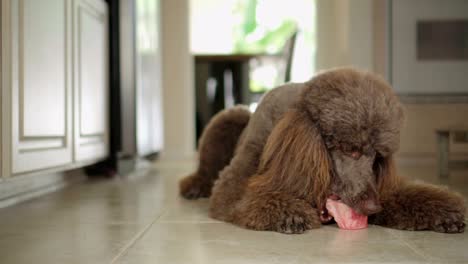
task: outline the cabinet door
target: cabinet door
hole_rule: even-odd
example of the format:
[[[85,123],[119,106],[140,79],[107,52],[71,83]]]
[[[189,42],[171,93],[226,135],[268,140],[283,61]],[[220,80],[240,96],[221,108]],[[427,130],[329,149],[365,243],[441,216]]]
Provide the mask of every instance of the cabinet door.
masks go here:
[[[11,172],[14,174],[64,165],[72,162],[71,103],[70,46],[70,24],[71,20],[70,1],[66,0],[18,0],[10,1],[11,27],[10,36],[4,41],[11,41],[10,49],[11,63],[6,63],[11,77],[11,85],[4,88],[6,99],[11,110],[11,119],[8,123],[11,128]]]
[[[105,2],[101,0],[76,0],[74,8],[74,81],[75,123],[75,159],[78,161],[91,160],[95,160],[106,157],[108,153],[108,83],[107,79],[108,73],[107,14],[107,7]]]

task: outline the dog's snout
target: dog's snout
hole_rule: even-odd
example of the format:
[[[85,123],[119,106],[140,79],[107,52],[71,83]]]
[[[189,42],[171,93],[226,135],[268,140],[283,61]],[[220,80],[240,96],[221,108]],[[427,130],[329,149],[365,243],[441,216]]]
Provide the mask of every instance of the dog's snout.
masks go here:
[[[367,215],[369,215],[377,213],[381,211],[382,209],[382,207],[380,203],[375,199],[368,199],[361,202],[361,213]]]
[[[358,210],[359,210],[361,214],[370,215],[380,212],[382,209],[382,207],[380,203],[378,195],[373,188],[369,187],[366,192],[362,193],[360,196],[360,201],[358,204]]]

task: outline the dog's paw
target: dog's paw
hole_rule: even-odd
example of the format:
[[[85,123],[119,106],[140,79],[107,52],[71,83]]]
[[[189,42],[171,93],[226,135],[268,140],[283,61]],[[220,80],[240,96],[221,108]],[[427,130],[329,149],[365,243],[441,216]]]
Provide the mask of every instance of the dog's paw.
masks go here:
[[[180,181],[179,185],[180,191],[180,193],[184,198],[189,199],[195,199],[209,197],[211,194],[211,184],[208,183],[204,181],[199,177],[195,174],[186,177]]]
[[[464,216],[462,213],[458,212],[454,212],[452,213],[446,214],[442,216],[436,216],[433,220],[431,227],[434,231],[444,233],[460,233],[464,232],[465,229]]]
[[[307,204],[302,202],[292,204],[286,208],[280,213],[276,223],[273,228],[278,232],[288,234],[298,234],[303,233],[308,230],[320,227],[321,223],[319,215],[316,209]]]
[[[389,227],[405,230],[428,230],[445,233],[462,233],[465,229],[465,210],[464,198],[459,194],[442,187],[427,184],[413,183],[402,187],[393,194],[385,199],[383,203],[383,211],[372,217],[374,224],[378,224]]]
[[[281,233],[290,234],[300,234],[310,229],[317,228],[317,219],[308,217],[309,216],[293,215],[288,215],[290,216],[285,216],[285,218],[277,224],[275,232],[276,231]]]
[[[303,233],[307,230],[317,228],[321,226],[321,222],[317,210],[304,200],[291,198],[287,196],[277,193],[269,193],[261,195],[256,194],[252,197],[248,196],[238,203],[233,222],[249,229],[258,230],[273,231],[288,234],[298,234]]]

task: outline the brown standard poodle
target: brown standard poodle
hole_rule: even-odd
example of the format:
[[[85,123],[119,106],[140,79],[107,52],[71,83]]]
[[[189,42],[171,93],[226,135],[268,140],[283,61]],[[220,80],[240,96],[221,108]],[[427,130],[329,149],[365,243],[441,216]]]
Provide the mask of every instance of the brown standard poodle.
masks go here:
[[[284,85],[267,93],[253,114],[239,106],[224,111],[216,115],[206,128],[201,138],[199,150],[200,159],[197,171],[180,181],[180,192],[187,200],[210,196],[210,213],[212,217],[254,230],[270,230],[285,233],[301,233],[331,220],[325,205],[329,196],[339,200],[359,214],[368,215],[369,223],[405,230],[433,230],[439,232],[454,233],[463,232],[465,207],[462,196],[441,187],[420,183],[408,182],[396,174],[393,157],[399,146],[399,135],[403,117],[402,106],[389,85],[382,79],[370,73],[347,68],[340,68],[321,73],[308,82]]]

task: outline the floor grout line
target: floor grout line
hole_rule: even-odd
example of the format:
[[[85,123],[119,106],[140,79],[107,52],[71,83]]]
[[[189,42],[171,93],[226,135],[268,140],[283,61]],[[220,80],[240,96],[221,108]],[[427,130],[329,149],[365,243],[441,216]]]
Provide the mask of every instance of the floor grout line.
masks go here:
[[[416,248],[414,247],[407,241],[403,238],[393,233],[392,230],[384,230],[399,241],[405,246],[409,248],[412,252],[416,253],[417,255],[421,257],[426,261],[428,261],[428,262],[432,260],[431,258]],[[410,230],[409,232],[411,232]]]
[[[125,245],[122,248],[116,256],[111,260],[110,264],[112,264],[116,263],[117,260],[126,254],[131,247],[141,238],[142,238],[145,233],[156,223],[167,210],[167,208],[165,211],[158,216],[139,232]]]
[[[415,253],[420,256],[425,260],[429,262],[433,260],[428,256],[419,250],[414,247],[407,241],[403,239],[400,239],[404,245],[405,244],[408,247]]]

